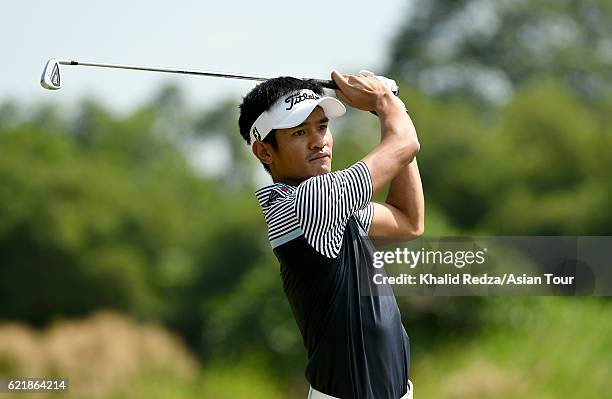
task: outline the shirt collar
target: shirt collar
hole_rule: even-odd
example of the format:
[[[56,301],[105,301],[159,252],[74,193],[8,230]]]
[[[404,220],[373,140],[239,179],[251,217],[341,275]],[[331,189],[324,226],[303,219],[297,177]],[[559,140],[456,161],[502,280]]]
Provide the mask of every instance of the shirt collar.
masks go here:
[[[296,187],[281,183],[277,183],[260,188],[254,192],[261,207],[265,208],[269,206],[278,198],[285,197],[293,193],[296,189]]]

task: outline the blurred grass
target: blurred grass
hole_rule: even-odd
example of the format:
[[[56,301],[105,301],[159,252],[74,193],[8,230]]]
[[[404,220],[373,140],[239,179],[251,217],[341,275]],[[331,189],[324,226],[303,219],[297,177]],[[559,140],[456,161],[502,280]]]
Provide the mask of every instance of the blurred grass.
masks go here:
[[[533,297],[528,298],[487,298],[481,315],[484,328],[467,340],[449,341],[430,352],[419,352],[419,356],[413,358],[411,378],[418,398],[478,399],[553,398],[575,397],[583,399],[603,397],[612,390],[612,363],[609,356],[612,351],[612,309],[607,301],[594,298]],[[5,324],[0,326],[0,378],[19,375],[69,377],[71,388],[69,394],[18,394],[2,396],[8,398],[53,398],[57,397],[118,399],[123,398],[177,399],[198,398],[232,399],[236,398],[265,399],[304,398],[308,383],[302,379],[281,377],[262,365],[257,356],[244,358],[240,363],[210,363],[201,368],[177,338],[160,326],[138,323],[118,314],[102,312],[83,320],[58,322],[43,332],[37,332],[23,325]],[[414,347],[420,343],[412,341]]]
[[[281,381],[276,380],[263,368],[257,366],[257,361],[232,365],[213,365],[202,370],[195,357],[174,334],[159,325],[139,323],[123,315],[112,312],[98,312],[84,319],[58,321],[44,331],[38,331],[20,323],[5,323],[0,325],[0,378],[54,377],[69,379],[69,393],[42,394],[38,393],[1,394],[3,398],[38,399],[62,397],[85,399],[146,398],[152,399],[215,398],[219,399],[242,398],[282,399],[286,397]]]
[[[153,399],[182,399],[201,398],[230,399],[241,398],[282,399],[288,397],[284,394],[280,381],[275,381],[261,370],[257,370],[247,366],[215,366],[205,369],[195,380],[190,380],[173,375],[150,373],[141,376],[128,385],[123,386],[107,396],[108,399],[119,399],[128,398],[138,399],[142,398]]]
[[[281,399],[286,397],[281,382],[275,380],[262,369],[256,369],[251,366],[238,366],[223,366],[211,367],[204,370],[203,377],[202,393],[200,397],[207,398],[232,399],[235,398],[254,398]]]
[[[0,326],[0,378],[22,378],[31,377],[46,378],[55,377],[68,379],[70,398],[107,398],[117,389],[122,389],[152,374],[164,376],[169,379],[193,380],[197,375],[199,366],[194,355],[189,352],[179,338],[162,327],[154,324],[140,324],[120,314],[108,312],[99,312],[83,320],[63,320],[40,332],[19,323],[7,323]],[[17,393],[9,397],[25,398],[24,394]]]
[[[418,397],[429,398],[469,399],[488,398],[510,399],[519,398],[603,398],[612,390],[612,363],[610,356],[612,349],[612,309],[608,303],[594,298],[570,298],[550,297],[528,298],[506,298],[489,298],[484,318],[494,321],[483,332],[467,343],[456,344],[450,343],[415,361],[412,367],[416,393]]]

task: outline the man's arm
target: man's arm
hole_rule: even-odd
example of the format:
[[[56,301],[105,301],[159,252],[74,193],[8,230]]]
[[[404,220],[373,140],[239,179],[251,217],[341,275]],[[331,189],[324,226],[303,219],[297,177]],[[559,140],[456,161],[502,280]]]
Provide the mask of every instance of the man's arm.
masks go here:
[[[422,234],[424,227],[424,204],[422,187],[415,157],[420,147],[414,126],[401,100],[390,92],[386,86],[373,78],[358,76],[343,76],[334,71],[332,77],[341,89],[336,91],[337,96],[351,106],[364,110],[375,110],[379,116],[381,127],[381,142],[362,159],[369,169],[373,187],[373,193],[380,191],[384,185],[391,181],[390,189],[385,204],[374,204],[374,214],[369,234],[373,236],[416,236]]]
[[[417,160],[415,159],[410,164],[396,175],[391,182],[389,191],[386,199],[384,203],[373,203],[374,209],[374,214],[369,232],[369,236],[390,236],[417,237],[423,234],[424,230],[424,201],[422,185],[418,169]]]

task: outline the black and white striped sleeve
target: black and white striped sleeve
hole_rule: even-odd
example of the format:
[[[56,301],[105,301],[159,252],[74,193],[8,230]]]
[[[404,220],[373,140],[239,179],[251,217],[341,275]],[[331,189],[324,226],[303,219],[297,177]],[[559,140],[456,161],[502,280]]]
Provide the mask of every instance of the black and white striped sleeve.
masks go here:
[[[355,214],[356,218],[361,224],[365,232],[369,232],[371,224],[373,219],[374,213],[374,206],[371,201],[365,208],[358,210]]]
[[[369,206],[372,196],[372,181],[366,165],[360,161],[347,169],[310,178],[299,185],[296,190],[295,205],[297,219],[307,241],[316,251],[330,258],[334,258],[338,255],[342,242],[345,227],[349,218],[360,210],[363,210]]]

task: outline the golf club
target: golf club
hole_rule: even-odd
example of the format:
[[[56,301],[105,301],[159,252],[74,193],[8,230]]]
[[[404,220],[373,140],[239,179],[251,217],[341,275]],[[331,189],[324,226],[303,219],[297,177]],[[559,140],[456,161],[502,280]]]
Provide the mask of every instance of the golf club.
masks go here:
[[[166,68],[138,66],[113,64],[84,62],[80,62],[72,60],[50,59],[46,64],[41,77],[40,83],[43,88],[51,90],[57,90],[61,88],[60,68],[59,65],[84,66],[108,68],[160,72],[193,75],[236,79],[262,81],[270,79],[271,78],[251,75],[233,74],[204,71],[188,70]],[[333,80],[329,80],[309,79],[329,89],[337,89],[338,87]]]

